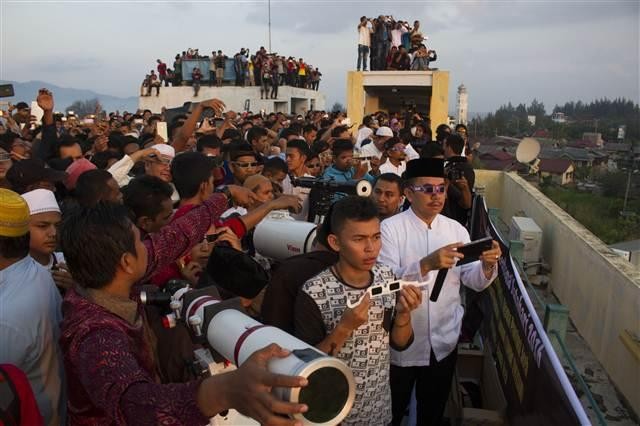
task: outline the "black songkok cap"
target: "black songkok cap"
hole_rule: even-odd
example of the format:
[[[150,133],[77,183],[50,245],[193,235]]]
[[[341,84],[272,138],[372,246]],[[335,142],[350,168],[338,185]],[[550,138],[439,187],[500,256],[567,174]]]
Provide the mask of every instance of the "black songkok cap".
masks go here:
[[[444,178],[444,160],[439,158],[418,158],[408,162],[406,170],[402,175],[403,179],[409,179],[419,177],[439,177]]]

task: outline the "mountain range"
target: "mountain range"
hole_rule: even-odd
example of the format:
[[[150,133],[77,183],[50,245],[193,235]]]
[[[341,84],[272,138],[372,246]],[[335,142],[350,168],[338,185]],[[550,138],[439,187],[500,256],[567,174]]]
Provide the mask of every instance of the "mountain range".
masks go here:
[[[76,101],[84,101],[97,98],[106,112],[118,111],[136,111],[138,103],[138,98],[134,96],[132,97],[123,98],[97,93],[91,90],[60,87],[46,82],[38,81],[19,82],[0,80],[0,84],[13,84],[14,88],[15,96],[8,98],[3,98],[0,100],[10,102],[14,104],[23,101],[29,104],[36,98],[39,89],[46,88],[52,91],[54,95],[56,111],[63,111]]]

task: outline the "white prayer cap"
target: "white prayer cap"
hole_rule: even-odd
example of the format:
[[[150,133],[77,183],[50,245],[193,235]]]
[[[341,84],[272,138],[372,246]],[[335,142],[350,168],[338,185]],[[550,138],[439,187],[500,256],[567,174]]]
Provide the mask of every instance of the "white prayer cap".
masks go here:
[[[27,202],[31,215],[48,212],[56,212],[61,213],[59,206],[52,191],[44,189],[36,189],[23,194],[22,195],[23,199]]]
[[[152,146],[152,148],[156,149],[160,154],[171,159],[175,158],[175,150],[171,145],[165,144],[157,144]]]

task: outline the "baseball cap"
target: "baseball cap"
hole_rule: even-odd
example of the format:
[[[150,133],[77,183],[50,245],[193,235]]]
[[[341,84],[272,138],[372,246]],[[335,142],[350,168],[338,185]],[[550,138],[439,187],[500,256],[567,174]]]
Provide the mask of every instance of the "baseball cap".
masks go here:
[[[30,109],[30,106],[25,102],[20,102],[15,105],[15,108],[19,110],[22,109]]]
[[[385,126],[382,126],[378,128],[376,132],[376,136],[388,137],[392,137],[394,136],[393,132],[390,128]]]
[[[46,181],[54,183],[63,181],[67,176],[67,173],[46,167],[44,161],[37,159],[27,159],[15,162],[14,162],[12,167],[7,171],[6,178],[9,181],[13,188],[25,188],[30,185],[42,181]]]

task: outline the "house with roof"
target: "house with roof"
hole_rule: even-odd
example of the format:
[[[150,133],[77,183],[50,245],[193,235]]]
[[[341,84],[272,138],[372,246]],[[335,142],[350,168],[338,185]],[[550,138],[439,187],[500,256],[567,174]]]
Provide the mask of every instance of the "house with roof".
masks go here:
[[[493,170],[505,170],[513,165],[516,161],[515,156],[505,150],[498,147],[492,147],[493,149],[483,152],[479,152],[478,158],[482,164],[484,169]]]
[[[573,162],[565,158],[548,158],[544,159],[540,159],[538,175],[541,182],[545,178],[550,176],[553,183],[560,185],[566,185],[572,183],[574,180],[574,167]]]

